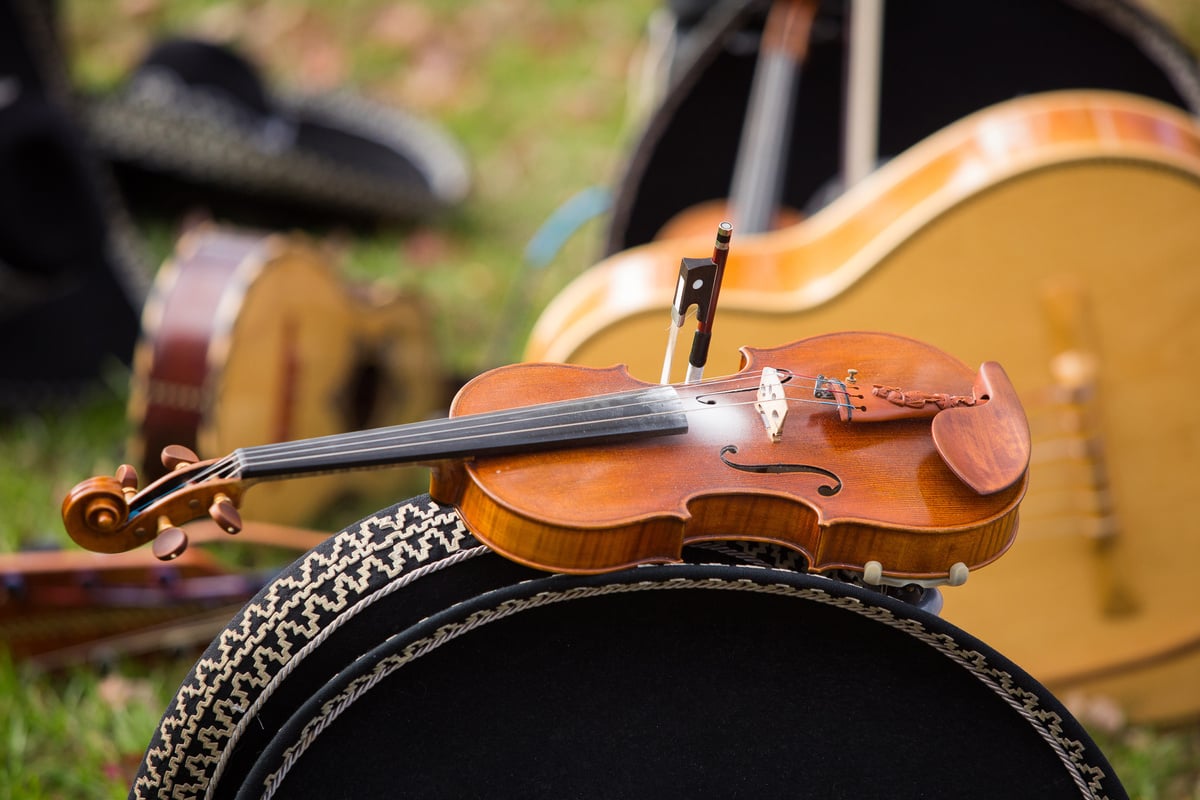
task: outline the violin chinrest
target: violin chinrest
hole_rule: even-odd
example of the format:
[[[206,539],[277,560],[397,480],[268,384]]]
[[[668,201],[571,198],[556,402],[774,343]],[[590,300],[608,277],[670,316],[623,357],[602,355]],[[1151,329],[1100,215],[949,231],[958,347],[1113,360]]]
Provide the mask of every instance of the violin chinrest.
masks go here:
[[[1031,441],[1028,423],[1015,389],[1002,367],[997,362],[985,362],[980,368],[974,387],[975,399],[987,401],[977,405],[949,408],[938,413],[932,420],[932,434],[935,446],[949,468],[965,483],[981,495],[993,494],[1013,486],[1025,475],[1030,461]]]

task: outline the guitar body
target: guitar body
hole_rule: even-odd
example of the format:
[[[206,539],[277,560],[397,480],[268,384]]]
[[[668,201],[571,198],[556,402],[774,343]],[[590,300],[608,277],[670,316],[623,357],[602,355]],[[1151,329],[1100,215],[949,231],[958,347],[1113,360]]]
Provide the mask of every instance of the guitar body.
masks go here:
[[[874,158],[854,145],[847,125],[867,103],[857,79],[853,2],[821,2],[792,104],[795,122],[786,141],[783,205],[811,215],[843,187],[849,162],[889,160],[970,114],[1018,96],[1082,87],[1117,91],[1155,99],[1200,114],[1200,66],[1187,46],[1151,13],[1154,5],[1131,0],[925,0],[870,5],[883,15],[879,59]],[[604,258],[654,240],[666,222],[705,199],[728,197],[742,137],[753,117],[752,88],[761,52],[757,42],[774,0],[747,0],[735,3],[685,3],[690,8],[710,7],[702,22],[678,30],[670,60],[670,77],[630,146],[614,188],[603,249]]]
[[[1200,351],[1200,269],[1200,130],[1188,116],[1155,102],[1112,93],[1064,92],[1021,98],[969,116],[902,154],[818,214],[786,230],[733,240],[707,372],[714,375],[736,370],[739,342],[789,340],[834,330],[870,327],[929,341],[969,364],[1000,360],[1020,395],[1034,436],[1029,491],[1022,505],[1019,536],[1004,558],[946,596],[945,617],[998,648],[1059,693],[1081,692],[1114,698],[1134,720],[1164,720],[1200,714],[1200,617],[1191,588],[1200,573],[1200,523],[1188,513],[1200,466],[1200,429],[1194,413],[1200,385],[1191,354]],[[705,253],[711,238],[644,245],[600,263],[562,291],[535,326],[525,357],[601,366],[626,362],[634,376],[653,381],[660,371],[671,302],[680,256]]]
[[[387,293],[371,296],[366,289],[348,284],[320,251],[302,237],[204,227],[186,233],[158,275],[143,317],[143,337],[136,350],[129,414],[137,432],[130,446],[133,462],[150,478],[164,472],[157,455],[170,443],[192,447],[203,457],[239,447],[285,441],[413,421],[434,411],[443,400],[443,380],[426,312],[414,298]],[[301,524],[345,495],[387,499],[404,490],[395,471],[321,476],[263,485],[249,496],[242,511],[248,518],[284,524]]]

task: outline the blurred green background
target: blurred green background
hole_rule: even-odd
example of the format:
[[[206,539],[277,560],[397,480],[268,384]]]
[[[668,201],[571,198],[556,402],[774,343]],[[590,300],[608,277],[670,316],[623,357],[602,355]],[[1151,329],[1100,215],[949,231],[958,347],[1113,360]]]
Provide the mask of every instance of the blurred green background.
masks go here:
[[[599,221],[586,224],[545,269],[532,269],[522,255],[528,240],[551,213],[584,187],[612,185],[646,104],[639,70],[655,0],[595,3],[572,0],[438,0],[431,2],[344,0],[217,2],[206,0],[72,0],[61,7],[73,82],[85,93],[103,92],[119,85],[153,42],[167,32],[196,34],[231,42],[264,69],[270,83],[310,92],[346,86],[440,122],[464,146],[471,164],[474,188],[464,207],[444,220],[363,232],[325,232],[346,244],[346,274],[419,292],[429,299],[440,356],[454,374],[468,375],[517,358],[536,312],[598,253]],[[124,797],[158,717],[195,656],[190,650],[148,662],[122,661],[39,674],[0,651],[0,797]],[[0,552],[48,542],[71,547],[58,518],[58,505],[71,486],[88,475],[110,475],[123,460],[129,375],[117,369],[76,409],[0,422]],[[1148,798],[1200,797],[1200,727],[1169,730],[1102,725],[1097,719],[1092,728],[1133,796]],[[1148,4],[1194,46],[1200,42],[1200,2],[1155,0]],[[169,252],[177,230],[169,220],[139,220],[149,265],[159,264]],[[333,509],[330,527],[339,527],[378,506]]]

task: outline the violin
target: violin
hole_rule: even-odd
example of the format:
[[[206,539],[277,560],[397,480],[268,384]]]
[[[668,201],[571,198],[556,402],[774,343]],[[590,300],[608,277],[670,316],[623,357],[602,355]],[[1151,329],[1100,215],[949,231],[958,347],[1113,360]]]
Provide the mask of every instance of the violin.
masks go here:
[[[236,506],[254,483],[321,472],[419,462],[431,466],[431,496],[459,508],[469,529],[488,545],[517,562],[555,572],[596,573],[644,563],[678,561],[684,545],[707,540],[753,540],[780,544],[803,553],[812,571],[851,570],[873,583],[962,583],[970,571],[999,557],[1014,539],[1029,457],[1029,430],[1016,393],[998,363],[984,363],[977,373],[931,345],[891,334],[857,332],[823,335],[773,349],[742,348],[742,368],[731,376],[681,385],[659,385],[636,380],[621,366],[602,369],[550,363],[517,364],[486,372],[459,390],[447,419],[240,449],[223,458],[201,461],[170,447],[163,454],[173,471],[139,491],[131,467],[79,483],[63,501],[63,525],[79,545],[102,552],[119,552],[153,541],[156,555],[170,559],[184,550],[187,536],[177,524],[209,515],[231,533],[241,526]]]

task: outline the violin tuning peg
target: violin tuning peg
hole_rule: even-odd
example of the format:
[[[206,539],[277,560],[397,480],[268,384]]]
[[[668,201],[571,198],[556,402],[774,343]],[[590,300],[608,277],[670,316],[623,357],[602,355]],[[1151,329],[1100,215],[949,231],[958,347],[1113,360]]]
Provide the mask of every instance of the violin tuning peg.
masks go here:
[[[171,471],[198,462],[199,458],[195,452],[185,446],[179,445],[169,445],[161,451],[160,459],[164,467]]]
[[[116,470],[116,477],[127,500],[131,499],[136,494],[139,482],[139,477],[136,468],[128,464],[123,464]]]
[[[188,543],[188,538],[183,529],[173,525],[167,517],[161,517],[159,521],[158,534],[154,541],[152,548],[155,557],[163,561],[169,561],[178,557],[186,550]]]
[[[243,522],[235,506],[228,496],[222,493],[218,493],[208,510],[210,516],[221,529],[230,534],[236,534],[242,530]]]

